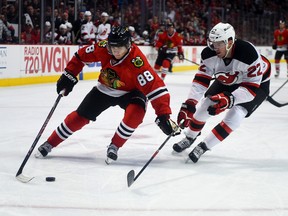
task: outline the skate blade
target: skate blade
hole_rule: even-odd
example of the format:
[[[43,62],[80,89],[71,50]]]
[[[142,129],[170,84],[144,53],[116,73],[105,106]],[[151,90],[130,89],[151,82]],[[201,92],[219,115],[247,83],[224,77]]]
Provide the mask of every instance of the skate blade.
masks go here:
[[[43,159],[46,157],[43,157],[43,156],[38,150],[34,155],[35,158],[39,159]]]
[[[105,161],[106,164],[109,165],[115,160],[113,160],[107,157]]]

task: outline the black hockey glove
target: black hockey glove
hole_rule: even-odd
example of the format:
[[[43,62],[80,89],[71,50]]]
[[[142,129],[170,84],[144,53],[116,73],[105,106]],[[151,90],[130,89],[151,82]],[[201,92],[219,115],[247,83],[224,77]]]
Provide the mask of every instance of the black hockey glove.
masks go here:
[[[220,93],[210,97],[210,100],[216,103],[216,104],[209,106],[208,111],[209,114],[212,115],[217,115],[226,110],[232,108],[232,107],[234,103],[234,96],[229,92],[224,91],[223,93]]]
[[[277,49],[277,45],[275,44],[273,44],[272,47],[272,49],[276,50]]]
[[[158,49],[158,54],[166,54],[167,48],[167,46],[165,45],[161,47]]]
[[[65,89],[64,96],[67,96],[72,90],[74,86],[78,81],[76,77],[72,74],[66,71],[65,70],[59,79],[58,78],[57,85],[57,92],[58,94],[63,90]]]
[[[178,56],[179,60],[183,61],[184,60],[184,56],[183,52],[178,52]]]
[[[189,99],[184,102],[186,103],[182,103],[180,110],[178,114],[177,120],[177,124],[183,129],[186,127],[188,127],[189,123],[192,118],[192,117],[196,110],[196,101],[192,99]]]
[[[166,135],[170,135],[172,133],[173,136],[180,134],[181,131],[179,127],[174,121],[170,119],[169,115],[161,115],[156,118],[155,122]]]

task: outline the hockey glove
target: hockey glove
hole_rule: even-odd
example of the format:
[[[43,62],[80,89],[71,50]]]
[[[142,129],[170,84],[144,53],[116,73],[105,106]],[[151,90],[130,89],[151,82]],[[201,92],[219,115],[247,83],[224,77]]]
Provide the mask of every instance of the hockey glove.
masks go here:
[[[183,61],[184,60],[184,56],[183,52],[178,52],[178,57],[180,61]]]
[[[66,71],[65,70],[59,79],[58,78],[57,85],[57,92],[58,94],[63,90],[65,89],[64,96],[67,96],[72,90],[74,86],[78,81],[76,77],[72,74]]]
[[[195,108],[197,103],[196,101],[192,99],[189,99],[184,102],[186,103],[182,103],[182,105],[178,114],[177,120],[177,124],[183,129],[186,127],[188,127],[189,123],[192,118],[192,117],[196,110],[196,108]]]
[[[226,110],[226,109],[230,109],[233,106],[234,102],[234,97],[230,92],[226,92],[220,93],[210,97],[210,100],[216,103],[217,104],[210,105],[208,109],[208,113],[211,115],[217,115],[222,112]]]
[[[180,134],[181,131],[179,127],[174,121],[170,119],[169,115],[161,115],[156,118],[155,122],[166,135],[170,135],[172,133],[173,136]]]
[[[272,49],[276,50],[277,49],[277,45],[275,44],[273,44],[272,47]]]
[[[158,49],[158,54],[166,54],[167,48],[167,46],[165,45],[161,47]]]

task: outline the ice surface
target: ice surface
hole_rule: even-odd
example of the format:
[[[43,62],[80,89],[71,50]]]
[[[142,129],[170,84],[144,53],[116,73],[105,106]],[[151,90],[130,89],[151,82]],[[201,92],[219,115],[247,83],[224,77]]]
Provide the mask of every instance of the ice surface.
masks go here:
[[[30,182],[25,184],[15,180],[15,175],[57,97],[54,84],[0,88],[0,189],[0,216],[51,216],[74,216],[83,215],[87,216],[118,215],[132,216],[139,215],[207,216],[288,215],[288,148],[287,144],[288,106],[278,108],[265,101],[251,117],[245,120],[239,129],[233,133],[222,143],[216,146],[202,157],[197,164],[185,163],[189,151],[176,155],[172,155],[172,145],[185,135],[173,136],[131,187],[127,187],[126,174],[133,169],[137,174],[158,148],[166,137],[154,123],[155,115],[150,103],[143,123],[119,152],[119,159],[111,165],[105,164],[107,146],[122,118],[123,112],[119,107],[112,108],[103,113],[97,120],[76,133],[58,147],[54,149],[47,159],[35,159],[33,153],[25,167],[23,174],[36,177]],[[86,94],[96,83],[92,81],[80,81],[69,96],[62,98],[36,147],[43,143],[54,130],[72,110],[76,109]],[[177,113],[182,102],[186,99],[194,72],[169,74],[165,81],[171,94],[172,118],[176,120]],[[222,115],[209,119],[196,144],[221,120]],[[278,79],[271,78],[271,94],[288,78],[284,72]],[[288,84],[273,97],[280,102],[287,102]],[[56,176],[56,182],[45,182],[46,176]]]

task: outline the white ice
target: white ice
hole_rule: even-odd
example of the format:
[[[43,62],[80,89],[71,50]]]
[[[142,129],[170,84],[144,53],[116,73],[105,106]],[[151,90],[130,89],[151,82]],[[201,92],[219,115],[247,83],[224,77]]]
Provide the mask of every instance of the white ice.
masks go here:
[[[105,165],[106,149],[123,115],[123,111],[119,107],[111,108],[99,116],[97,120],[76,133],[50,153],[46,160],[33,158],[36,148],[46,140],[52,132],[72,110],[76,109],[86,94],[95,84],[95,80],[90,81],[80,81],[69,96],[62,98],[23,171],[24,175],[36,177],[30,182],[25,184],[16,180],[15,175],[45,120],[57,96],[54,84],[23,86],[0,88],[0,212],[0,216],[80,216],[124,215],[129,216],[141,215],[190,216],[251,216],[280,216],[288,215],[288,106],[278,108],[265,101],[251,117],[245,120],[239,129],[233,133],[222,143],[214,147],[211,151],[204,154],[197,164],[184,162],[192,148],[179,155],[172,154],[172,145],[183,138],[184,134],[171,138],[163,148],[129,189],[127,185],[127,173],[133,169],[137,174],[166,138],[154,122],[156,116],[150,103],[143,123],[119,152],[119,157],[116,163]],[[172,118],[176,120],[177,113],[182,102],[186,100],[194,72],[169,74],[165,81],[171,94]],[[221,120],[222,115],[209,119],[196,144]],[[288,78],[283,71],[280,77],[271,79],[271,94]],[[287,102],[288,83],[273,97],[280,102]],[[45,182],[47,176],[56,176],[56,182]]]

